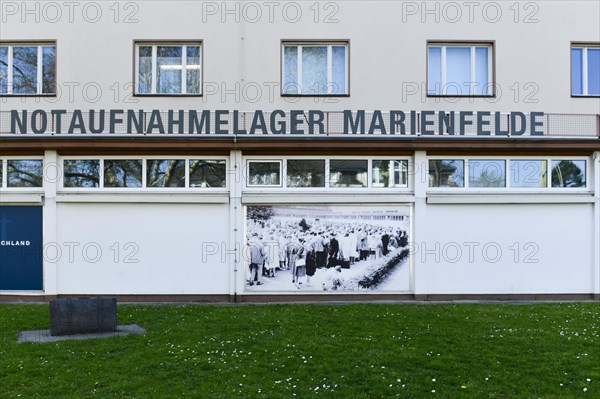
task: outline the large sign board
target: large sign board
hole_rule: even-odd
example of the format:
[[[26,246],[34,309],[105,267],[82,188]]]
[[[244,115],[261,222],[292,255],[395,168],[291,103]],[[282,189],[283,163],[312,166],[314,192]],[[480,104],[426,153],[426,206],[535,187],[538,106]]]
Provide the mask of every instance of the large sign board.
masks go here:
[[[525,113],[513,111],[508,113],[496,111],[453,111],[353,110],[333,111],[311,110],[283,110],[242,112],[237,110],[149,110],[117,109],[84,111],[80,110],[68,111],[63,109],[49,110],[11,110],[10,115],[10,132],[16,134],[113,134],[117,133],[132,134],[169,134],[250,136],[275,135],[337,135],[462,136],[468,135],[509,137],[528,136],[542,136],[546,134],[547,123],[544,112]]]

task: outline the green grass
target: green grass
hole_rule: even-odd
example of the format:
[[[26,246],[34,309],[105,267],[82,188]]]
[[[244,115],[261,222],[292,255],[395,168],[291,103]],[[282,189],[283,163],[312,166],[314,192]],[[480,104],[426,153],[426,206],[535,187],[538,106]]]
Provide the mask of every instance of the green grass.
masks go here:
[[[127,397],[144,398],[396,398],[505,398],[509,399],[600,398],[600,302],[526,305],[390,305],[386,304],[330,305],[209,306],[118,306],[119,324],[138,323],[149,331],[146,335],[44,344],[34,343],[16,344],[17,331],[49,328],[49,309],[47,305],[0,305],[0,398],[49,398]]]

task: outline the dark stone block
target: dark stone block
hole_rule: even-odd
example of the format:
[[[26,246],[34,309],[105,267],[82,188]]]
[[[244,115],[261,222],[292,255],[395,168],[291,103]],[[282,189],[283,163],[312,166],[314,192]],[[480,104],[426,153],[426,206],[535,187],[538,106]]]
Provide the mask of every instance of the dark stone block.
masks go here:
[[[115,298],[80,298],[76,299],[58,299],[50,301],[50,334],[54,336],[92,333],[113,332],[117,330],[117,307]]]

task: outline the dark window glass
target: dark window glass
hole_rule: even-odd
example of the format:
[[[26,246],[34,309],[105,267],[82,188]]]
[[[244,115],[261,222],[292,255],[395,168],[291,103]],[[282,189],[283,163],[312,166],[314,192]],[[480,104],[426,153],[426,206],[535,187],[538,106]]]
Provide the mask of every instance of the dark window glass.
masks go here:
[[[464,161],[460,160],[429,160],[429,187],[464,187]]]
[[[104,187],[142,187],[142,160],[104,160]]]
[[[202,188],[226,187],[226,160],[190,160],[189,163],[190,183],[190,187],[204,187]]]
[[[43,160],[7,160],[7,187],[43,187]]]
[[[185,187],[185,160],[148,160],[147,162],[146,183],[147,187]]]
[[[551,179],[552,187],[562,187],[571,188],[586,187],[586,160],[552,160],[551,165]]]
[[[287,160],[287,187],[325,187],[325,160]]]
[[[37,74],[38,54],[38,46],[33,47],[27,46],[29,47],[13,47],[13,94],[37,94],[37,84],[38,78]]]
[[[248,185],[262,185],[281,186],[281,162],[249,162]]]
[[[367,160],[330,160],[330,168],[329,181],[330,187],[367,187],[367,183],[368,165]]]
[[[90,188],[99,187],[100,179],[100,160],[64,160],[64,172],[63,183],[64,187],[73,187]]]

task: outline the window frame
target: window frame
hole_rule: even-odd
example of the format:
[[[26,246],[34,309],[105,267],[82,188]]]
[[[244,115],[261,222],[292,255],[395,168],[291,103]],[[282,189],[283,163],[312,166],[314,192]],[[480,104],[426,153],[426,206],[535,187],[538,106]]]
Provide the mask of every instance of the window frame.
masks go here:
[[[5,46],[9,48],[8,54],[7,77],[7,93],[0,93],[0,97],[56,97],[58,89],[58,51],[57,40],[53,39],[54,40],[43,39],[45,40],[0,40],[0,46],[3,47]],[[13,52],[11,51],[12,47],[38,47],[38,52],[37,57],[38,62],[37,69],[37,89],[35,94],[21,93],[8,93],[9,89],[13,90],[13,75],[12,66]],[[54,61],[55,80],[54,91],[53,93],[42,93],[43,87],[43,47],[48,47],[50,46],[54,47],[55,54]]]
[[[441,40],[427,40],[425,50],[426,55],[425,60],[425,89],[426,97],[469,98],[495,98],[497,94],[496,91],[496,40],[459,40],[455,41]],[[448,47],[469,47],[471,51],[471,78],[473,77],[474,71],[474,62],[473,49],[476,47],[488,47],[488,84],[490,87],[487,94],[443,94],[431,94],[428,89],[429,83],[429,51],[430,47],[441,47],[441,63],[440,67],[442,72],[441,90],[445,90],[444,78],[446,74],[445,69],[445,49]],[[474,88],[473,84],[470,88]],[[491,88],[491,93],[488,92]]]
[[[202,39],[193,39],[187,40],[178,39],[174,40],[133,40],[133,80],[132,95],[135,97],[202,97],[204,93],[203,91],[204,77],[204,43]],[[152,46],[152,75],[153,81],[152,85],[156,91],[156,62],[157,58],[156,49],[157,46],[177,46],[186,47],[189,45],[198,45],[200,48],[200,82],[199,93],[187,93],[187,87],[184,83],[187,77],[182,67],[182,90],[185,89],[186,93],[138,93],[139,65],[139,46]],[[182,49],[182,53],[187,59],[187,55]]]
[[[246,167],[244,175],[245,183],[246,181],[245,187],[250,188],[258,189],[263,188],[284,188],[286,185],[286,167],[284,167],[284,163],[285,159],[279,158],[274,158],[270,159],[266,158],[257,158],[255,159],[246,159],[245,163]],[[250,163],[279,163],[279,184],[251,184],[250,179]]]
[[[600,94],[573,94],[573,68],[572,49],[583,49],[582,58],[582,88],[584,93],[588,92],[587,75],[588,68],[587,57],[587,48],[595,48],[600,49],[600,42],[571,42],[569,49],[569,67],[570,73],[569,80],[570,92],[571,98],[600,98]]]
[[[396,194],[400,193],[404,194],[411,193],[414,188],[414,169],[415,171],[414,157],[411,155],[367,156],[363,155],[347,156],[322,156],[312,154],[308,155],[275,155],[269,156],[247,155],[243,157],[243,163],[248,169],[248,162],[281,162],[282,184],[278,186],[270,185],[249,185],[247,178],[244,184],[242,190],[247,193],[254,193],[263,192],[267,190],[274,192],[289,194],[308,193],[322,193],[346,195],[350,193],[365,194]],[[325,187],[296,187],[287,185],[287,161],[310,160],[318,160],[321,159],[325,161]],[[358,160],[367,162],[367,186],[363,187],[338,187],[330,186],[330,160]],[[372,161],[376,160],[399,161],[406,161],[408,165],[408,186],[384,187],[372,186]],[[249,171],[247,168],[244,174],[245,179]]]
[[[426,192],[432,194],[450,193],[471,194],[489,194],[494,195],[499,193],[528,194],[526,193],[545,194],[588,194],[593,193],[594,188],[593,186],[592,167],[593,159],[586,156],[550,155],[542,156],[528,155],[510,156],[478,155],[474,156],[462,155],[437,155],[433,156],[427,156],[427,179],[429,179],[429,160],[462,160],[464,164],[463,176],[464,180],[464,187],[431,187],[427,184]],[[505,187],[470,187],[470,167],[469,162],[478,160],[501,160],[505,161]],[[547,176],[546,187],[512,187],[512,178],[511,161],[546,161],[546,170]],[[552,187],[552,181],[551,177],[552,169],[551,163],[558,160],[586,161],[585,176],[586,187]]]
[[[230,162],[228,156],[201,156],[189,155],[185,156],[177,155],[156,155],[158,156],[146,155],[142,156],[136,155],[125,155],[79,156],[70,156],[66,155],[60,157],[58,162],[61,167],[61,174],[56,186],[59,193],[102,193],[106,192],[131,193],[138,193],[157,194],[162,192],[177,193],[220,193],[229,191],[230,179],[228,169]],[[104,187],[104,164],[105,160],[140,160],[142,163],[142,187]],[[156,160],[183,160],[185,163],[185,183],[184,187],[147,187],[147,162]],[[225,187],[190,187],[190,174],[189,161],[198,159],[207,160],[224,160],[226,169],[225,178]],[[64,182],[64,160],[99,160],[99,187],[65,187]]]
[[[350,39],[282,39],[280,42],[280,93],[281,97],[350,97],[350,74],[351,70],[350,55]],[[284,80],[285,73],[284,68],[285,63],[284,58],[285,54],[284,49],[285,46],[303,46],[312,47],[327,46],[329,55],[329,49],[333,46],[343,46],[346,48],[346,72],[345,77],[346,89],[345,93],[310,94],[294,93],[285,93]],[[299,88],[299,91],[301,91],[302,80],[300,75],[298,84]],[[329,78],[331,71],[329,70],[330,58],[328,55],[328,76]]]
[[[6,194],[15,192],[34,193],[44,193],[46,182],[45,172],[46,174],[46,164],[43,156],[26,156],[12,155],[10,156],[0,156],[0,167],[2,170],[2,178],[0,182],[0,192]],[[42,186],[38,187],[8,187],[8,161],[12,160],[35,160],[42,161]]]

